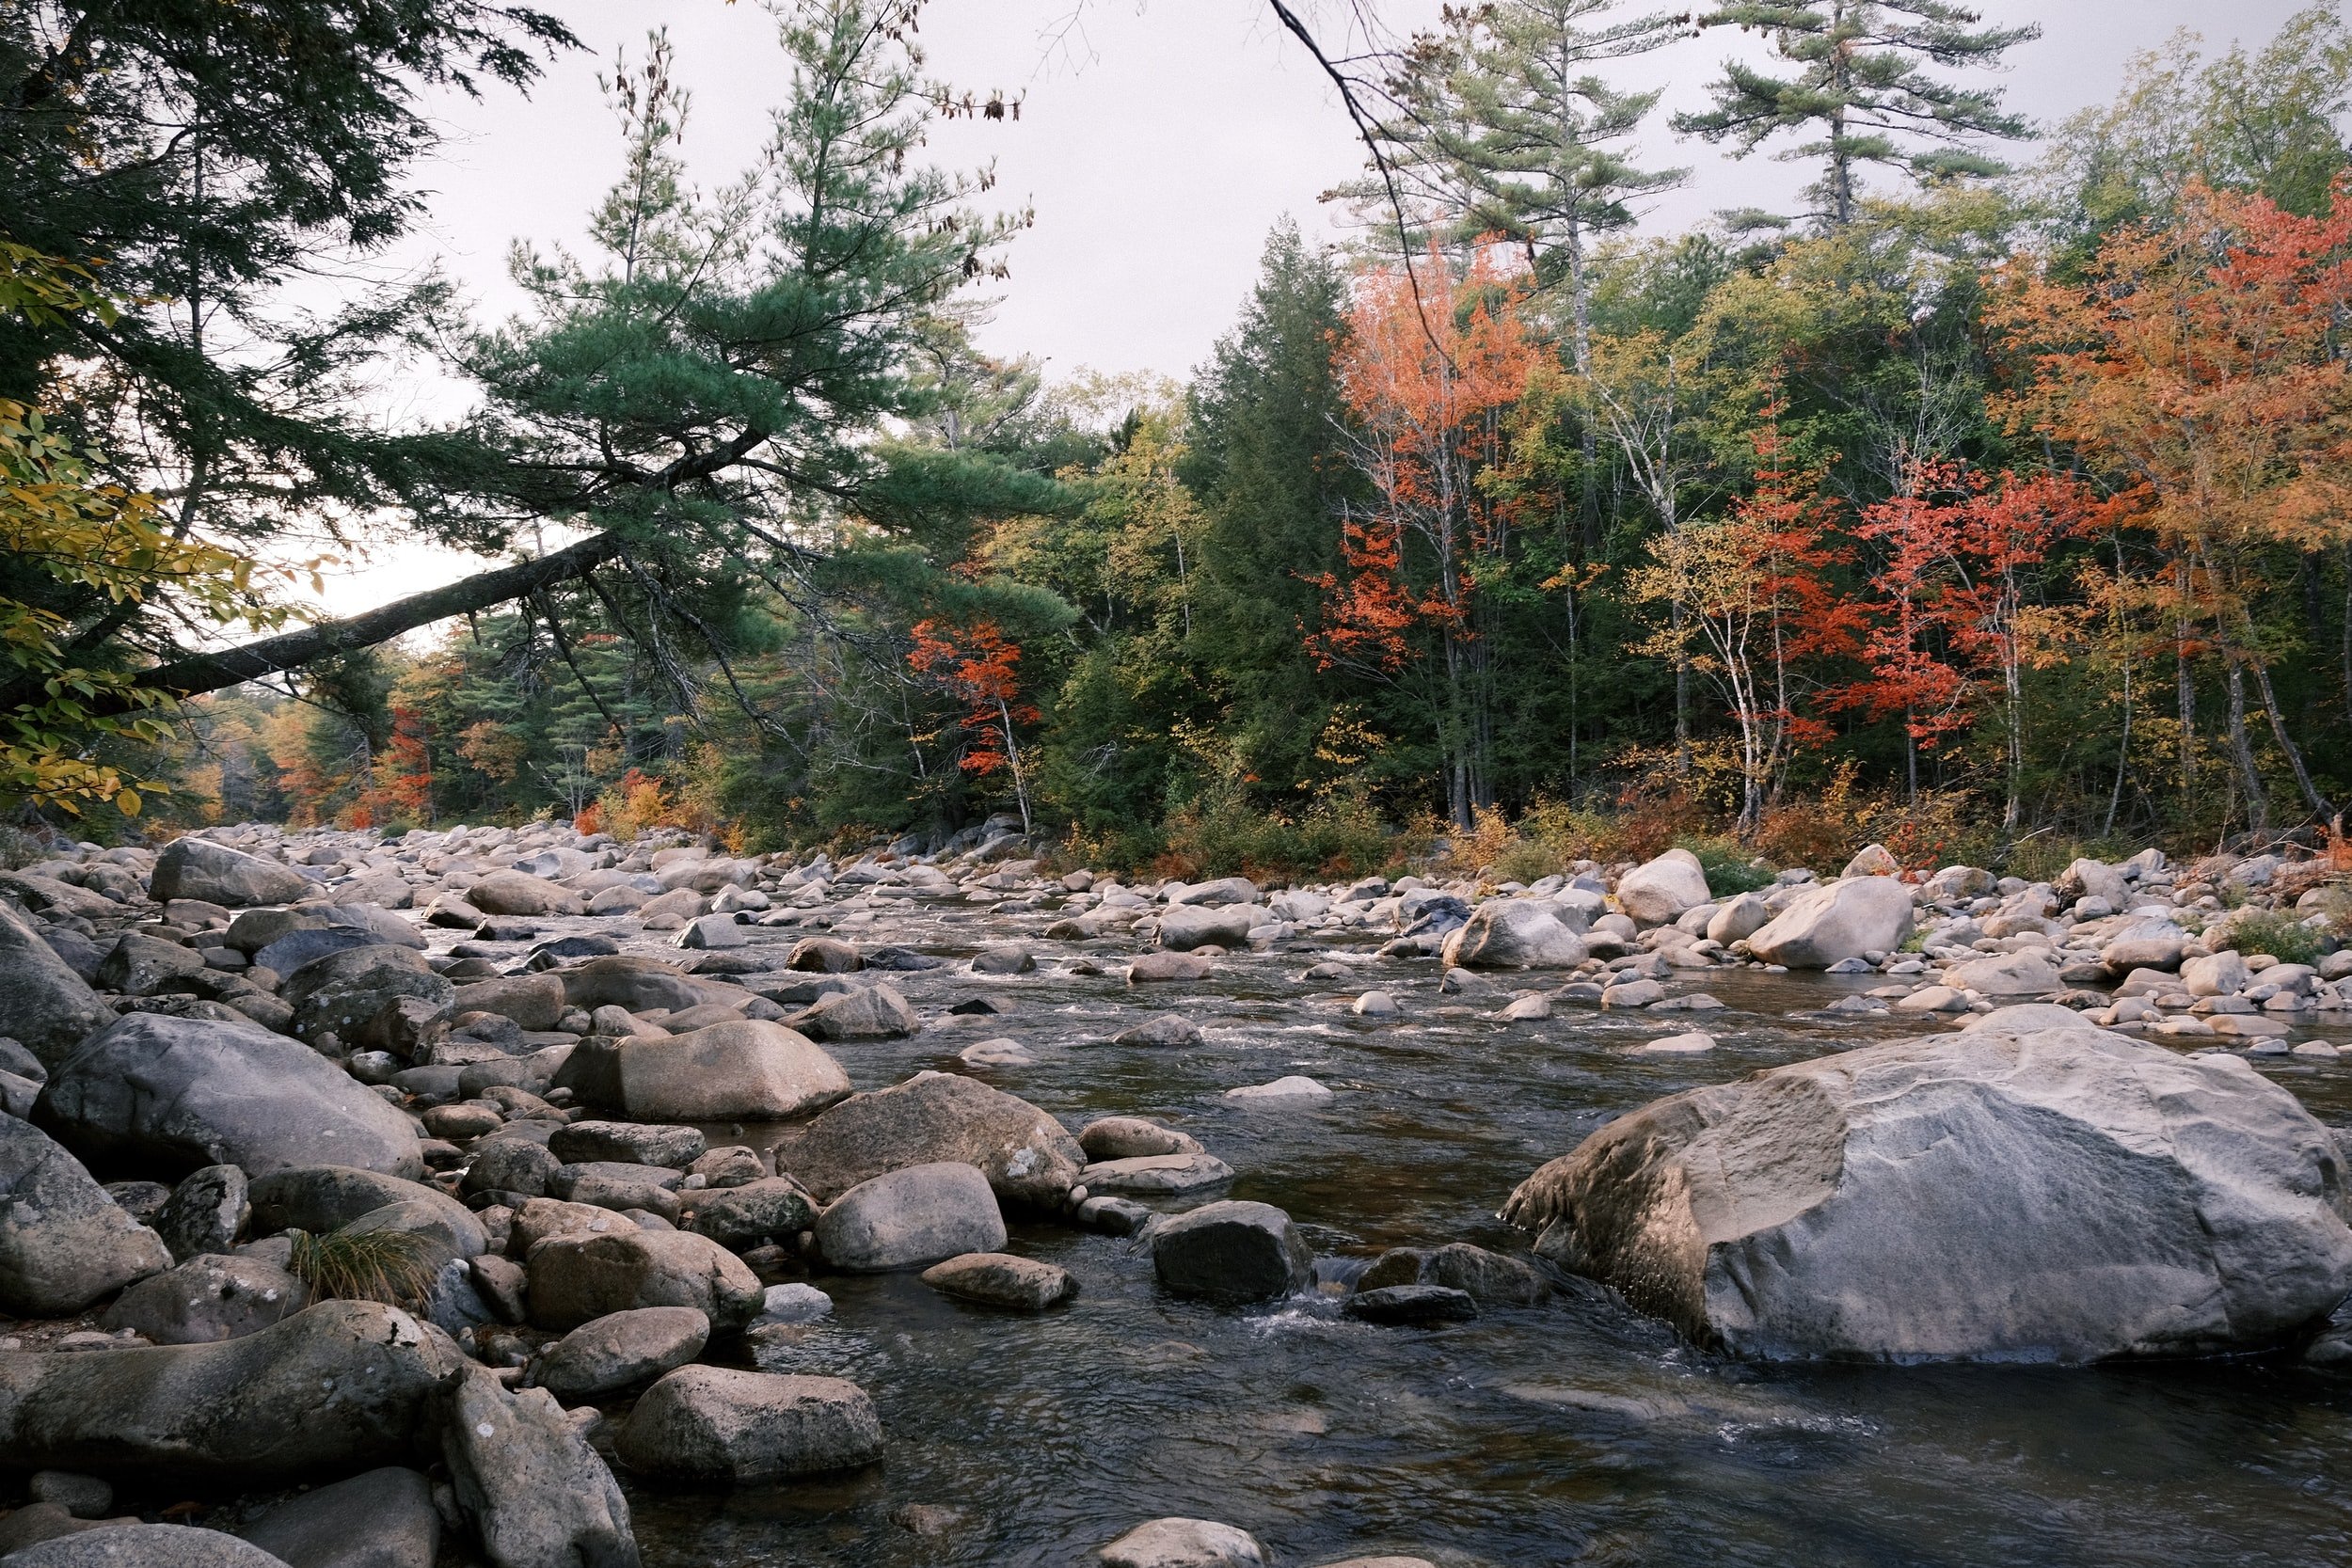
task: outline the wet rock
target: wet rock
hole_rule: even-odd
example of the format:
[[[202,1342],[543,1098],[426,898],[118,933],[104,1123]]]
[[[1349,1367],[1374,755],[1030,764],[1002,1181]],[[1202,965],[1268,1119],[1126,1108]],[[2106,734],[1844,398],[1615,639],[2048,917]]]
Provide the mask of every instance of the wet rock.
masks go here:
[[[150,885],[150,896],[158,902],[178,898],[196,899],[231,908],[294,902],[310,890],[310,881],[291,868],[191,835],[172,841],[158,856]]]
[[[1136,1117],[1105,1117],[1089,1123],[1076,1136],[1081,1149],[1091,1163],[1162,1155],[1198,1154],[1206,1150],[1191,1134]]]
[[[1305,1288],[1312,1278],[1312,1252],[1283,1210],[1261,1203],[1228,1200],[1208,1204],[1163,1222],[1152,1231],[1154,1269],[1161,1285],[1173,1293],[1227,1307],[1279,1298]]]
[[[975,974],[1006,975],[1032,973],[1037,967],[1034,958],[1027,947],[1018,944],[1002,944],[980,949],[971,960],[971,970]]]
[[[975,1165],[1006,1203],[1042,1209],[1058,1208],[1085,1162],[1084,1151],[1057,1120],[1027,1101],[959,1075],[924,1073],[888,1089],[850,1097],[818,1116],[781,1156],[780,1164],[820,1200],[827,1200],[871,1178],[894,1169],[946,1161]]]
[[[1549,1291],[1541,1275],[1524,1262],[1469,1243],[1454,1243],[1434,1249],[1398,1248],[1380,1255],[1358,1280],[1359,1291],[1402,1285],[1433,1284],[1462,1291],[1482,1305],[1523,1307],[1536,1305],[1546,1298]]]
[[[2352,1234],[2338,1212],[2346,1194],[2344,1164],[2324,1126],[2239,1059],[2217,1053],[2190,1058],[2079,1024],[2017,1032],[1990,1028],[1848,1052],[1672,1097],[1614,1121],[1519,1185],[1504,1216],[1539,1231],[1538,1255],[1607,1282],[1702,1341],[1756,1357],[2094,1359],[2206,1353],[2273,1343],[2323,1315],[2352,1287]]]
[[[993,1252],[1008,1239],[996,1196],[977,1167],[961,1162],[935,1162],[893,1170],[850,1187],[822,1212],[814,1228],[819,1252],[830,1266],[850,1273],[880,1273],[916,1267],[970,1252]]]
[[[1531,1022],[1549,1020],[1552,1011],[1550,999],[1542,995],[1530,995],[1517,998],[1501,1009],[1496,1016],[1505,1022]]]
[[[1382,1325],[1422,1325],[1472,1321],[1478,1314],[1476,1302],[1465,1291],[1431,1284],[1406,1284],[1359,1291],[1349,1296],[1343,1308],[1349,1316]]]
[[[650,1307],[686,1307],[700,1310],[717,1328],[739,1329],[758,1311],[764,1289],[751,1270],[726,1249],[702,1236],[683,1231],[649,1231],[633,1228],[598,1235],[557,1234],[532,1244],[525,1259],[530,1277],[530,1320],[538,1327],[565,1331],[612,1313]]]
[[[1128,1198],[1105,1196],[1089,1197],[1078,1205],[1074,1217],[1081,1227],[1105,1234],[1119,1236],[1137,1235],[1157,1217],[1154,1212]]]
[[[228,1534],[183,1525],[151,1525],[133,1520],[54,1536],[8,1555],[8,1568],[294,1568],[276,1556]]]
[[[0,901],[0,1029],[28,1048],[46,1066],[62,1060],[87,1037],[114,1021],[115,1012],[94,993],[89,985],[8,905]]]
[[[1912,929],[1914,907],[1910,889],[1892,876],[1869,875],[1845,879],[1801,892],[1776,918],[1746,938],[1749,949],[1758,959],[1797,969],[1823,969],[1870,952],[1889,952],[1900,947]]]
[[[1179,1014],[1163,1013],[1120,1032],[1111,1039],[1114,1045],[1180,1048],[1200,1044],[1204,1037],[1198,1023]]]
[[[1359,1017],[1380,1018],[1391,1018],[1401,1015],[1402,1008],[1393,996],[1387,991],[1375,990],[1364,992],[1357,998],[1351,1006],[1351,1013]]]
[[[783,967],[789,971],[835,974],[861,972],[866,966],[864,956],[855,943],[832,938],[806,938],[795,943],[786,958]]]
[[[1130,985],[1152,983],[1185,982],[1205,979],[1215,968],[1209,959],[1187,953],[1157,952],[1139,955],[1129,964],[1126,979]]]
[[[14,1117],[0,1117],[0,1309],[21,1317],[70,1316],[125,1285],[168,1269],[171,1258],[161,1236],[132,1219],[67,1150],[38,1129]]]
[[[548,1138],[547,1148],[563,1163],[620,1162],[684,1169],[707,1150],[706,1135],[692,1126],[590,1120],[573,1123],[556,1130]]]
[[[763,1308],[754,1323],[755,1327],[787,1324],[803,1324],[819,1321],[831,1314],[834,1301],[827,1293],[811,1285],[796,1281],[772,1285],[768,1289]]]
[[[960,1060],[970,1067],[980,1069],[1026,1067],[1036,1065],[1037,1057],[1009,1037],[977,1042],[958,1053]]]
[[[827,996],[793,1019],[793,1024],[814,1039],[829,1041],[901,1038],[917,1033],[922,1024],[901,994],[884,983]]]
[[[646,1211],[674,1223],[682,1212],[675,1189],[680,1174],[666,1167],[653,1167],[620,1162],[591,1162],[564,1165],[550,1184],[551,1196],[573,1202],[625,1212]]]
[[[102,1478],[60,1470],[37,1471],[29,1480],[27,1489],[34,1501],[56,1504],[76,1519],[92,1520],[107,1517],[114,1508],[115,1491],[112,1485]]]
[[[1217,1522],[1170,1516],[1143,1524],[1100,1550],[1099,1557],[1106,1568],[1263,1568],[1266,1559],[1258,1542],[1245,1531]]]
[[[770,1021],[739,1020],[660,1039],[634,1037],[608,1045],[583,1041],[557,1072],[554,1086],[572,1089],[585,1104],[618,1110],[636,1119],[670,1122],[792,1119],[821,1110],[849,1095],[850,1085],[839,1063],[796,1030]]]
[[[1069,1301],[1077,1293],[1077,1281],[1066,1269],[1045,1262],[1007,1254],[983,1252],[957,1256],[923,1271],[921,1281],[943,1293],[976,1304],[1015,1311],[1041,1312]]]
[[[1186,906],[1168,909],[1158,922],[1158,941],[1163,949],[1183,954],[1202,946],[1239,947],[1246,943],[1249,931],[1271,921],[1270,912],[1251,903],[1218,907]]]
[[[413,1127],[400,1112],[301,1043],[249,1023],[135,1013],[104,1029],[56,1067],[38,1103],[36,1119],[93,1164],[146,1175],[180,1176],[207,1164],[235,1164],[250,1175],[329,1163],[401,1175],[421,1175],[423,1167]]]
[[[1631,1049],[1630,1054],[1659,1056],[1704,1054],[1715,1049],[1718,1041],[1706,1032],[1693,1031],[1655,1039]]]
[[[549,1195],[564,1163],[545,1145],[524,1139],[493,1137],[477,1143],[460,1186],[466,1193],[501,1192],[539,1197]]]
[[[872,1463],[882,1455],[883,1433],[872,1402],[857,1385],[839,1378],[783,1375],[698,1365],[681,1368],[664,1376],[638,1402],[616,1446],[630,1468],[650,1475],[739,1483],[836,1471]]]
[[[310,1305],[310,1291],[297,1277],[263,1259],[226,1255],[201,1255],[130,1286],[100,1320],[102,1327],[112,1334],[129,1330],[158,1345],[203,1344],[240,1338],[270,1327]]]
[[[442,1447],[457,1502],[497,1568],[640,1568],[626,1499],[605,1464],[546,1390],[532,1389],[510,1395],[485,1369],[469,1366],[455,1382],[443,1428]]]
[[[440,1547],[441,1523],[429,1478],[413,1469],[389,1465],[311,1491],[275,1507],[240,1531],[245,1540],[294,1568],[433,1568]]]
[[[688,1227],[736,1252],[772,1239],[787,1241],[813,1225],[816,1211],[798,1183],[788,1179],[764,1177],[721,1190],[694,1204]]]
[[[204,1253],[227,1252],[239,1239],[251,1214],[248,1183],[243,1171],[234,1165],[221,1164],[201,1168],[181,1180],[158,1215],[154,1227],[175,1259],[183,1259]]]
[[[710,1335],[709,1320],[697,1309],[680,1307],[657,1307],[615,1312],[582,1324],[548,1348],[533,1369],[534,1382],[566,1402],[591,1402],[633,1387],[699,1357]]]
[[[1692,852],[1676,847],[1627,872],[1620,879],[1616,891],[1617,904],[1627,915],[1642,925],[1663,925],[1678,919],[1686,911],[1709,903],[1711,898],[1701,863]]]
[[[1307,1104],[1334,1099],[1334,1092],[1311,1078],[1301,1075],[1288,1075],[1266,1084],[1238,1087],[1226,1091],[1225,1100],[1257,1103],[1280,1104],[1285,1103]]]
[[[448,1338],[400,1309],[372,1302],[330,1301],[315,1305],[267,1329],[218,1343],[88,1351],[68,1356],[0,1352],[0,1464],[25,1468],[57,1467],[151,1481],[207,1481],[248,1487],[281,1485],[402,1460],[428,1427],[433,1398],[463,1359]]]
[[[1480,905],[1462,927],[1447,935],[1439,957],[1446,967],[1485,968],[1569,967],[1583,961],[1588,952],[1582,937],[1560,917],[1557,907],[1545,900],[1527,898],[1496,898]]]
[[[1090,1193],[1134,1196],[1174,1196],[1201,1190],[1232,1182],[1235,1172],[1224,1162],[1205,1153],[1194,1153],[1131,1157],[1090,1164],[1084,1169],[1080,1183]]]

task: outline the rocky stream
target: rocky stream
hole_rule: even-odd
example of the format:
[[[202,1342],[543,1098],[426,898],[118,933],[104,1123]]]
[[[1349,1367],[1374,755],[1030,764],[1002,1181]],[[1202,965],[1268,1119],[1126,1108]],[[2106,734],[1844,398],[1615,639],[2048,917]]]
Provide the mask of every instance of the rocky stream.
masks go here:
[[[1050,868],[1001,820],[937,847],[907,840],[849,859],[739,856],[673,833],[621,845],[554,827],[375,833],[217,828],[149,850],[69,844],[0,884],[0,1564],[8,1568],[734,1568],[757,1564],[1356,1568],[1548,1564],[2341,1564],[2352,1551],[2352,1182],[2333,1129],[2351,1119],[2352,950],[2332,951],[2337,879],[2310,858],[2080,861],[2045,884],[1955,866],[1913,879],[1874,846],[1828,881],[1799,870],[1746,894],[1714,890],[1689,854],[1500,887],[1436,875],[1311,886],[1143,883]],[[2249,949],[2286,930],[2313,962]]]

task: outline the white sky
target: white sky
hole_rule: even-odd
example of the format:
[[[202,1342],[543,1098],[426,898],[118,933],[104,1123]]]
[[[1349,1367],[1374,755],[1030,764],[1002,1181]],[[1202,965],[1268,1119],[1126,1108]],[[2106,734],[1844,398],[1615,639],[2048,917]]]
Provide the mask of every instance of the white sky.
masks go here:
[[[1362,154],[1336,96],[1301,48],[1276,28],[1263,0],[1085,0],[1075,26],[1064,25],[1082,0],[933,0],[921,20],[930,72],[961,88],[1025,93],[1020,122],[939,125],[931,150],[950,167],[995,161],[1004,207],[1034,203],[1037,223],[1012,245],[1009,283],[980,341],[995,354],[1041,356],[1057,374],[1086,368],[1184,375],[1229,326],[1251,284],[1266,230],[1286,212],[1326,238],[1339,214],[1316,198],[1359,171]],[[728,180],[761,142],[786,76],[768,11],[749,0],[538,0],[571,24],[588,49],[556,60],[528,101],[505,89],[436,104],[448,140],[417,175],[430,194],[430,219],[401,261],[438,260],[490,315],[516,305],[503,273],[514,239],[571,242],[615,171],[619,140],[596,82],[621,45],[641,59],[647,27],[666,24],[693,103],[683,151],[702,184]],[[1989,22],[2041,21],[2045,37],[2015,50],[2000,80],[2013,107],[2045,123],[2114,94],[2128,55],[2189,26],[2219,50],[2233,38],[2259,44],[2297,7],[2286,0],[1979,0]],[[1755,41],[1715,32],[1617,68],[1627,86],[1665,84],[1668,92],[1643,150],[1651,164],[1692,167],[1692,184],[1659,200],[1647,226],[1673,232],[1726,207],[1783,204],[1809,174],[1760,155],[1740,163],[1674,136],[1663,122],[1673,108],[1701,106],[1722,56]],[[330,578],[326,607],[343,614],[443,581],[480,562],[406,542]],[[1405,31],[1435,17],[1434,0],[1384,0],[1377,8],[1388,25]],[[389,394],[421,411],[446,395],[421,386]],[[1344,4],[1327,0],[1316,8],[1336,40]]]

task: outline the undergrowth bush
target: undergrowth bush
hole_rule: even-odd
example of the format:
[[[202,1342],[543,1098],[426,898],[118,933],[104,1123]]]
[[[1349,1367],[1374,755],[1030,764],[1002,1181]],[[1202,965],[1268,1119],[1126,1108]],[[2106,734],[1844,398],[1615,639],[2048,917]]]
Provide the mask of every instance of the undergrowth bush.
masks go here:
[[[2214,930],[2210,938],[2217,946],[2225,945],[2243,954],[2266,953],[2286,963],[2311,964],[2317,961],[2322,944],[2320,933],[2302,924],[2292,911],[2247,908],[2240,911]]]
[[[1740,845],[1736,839],[1717,836],[1682,835],[1676,844],[1694,854],[1701,863],[1709,892],[1719,898],[1761,890],[1776,880],[1776,868],[1760,862],[1755,852]]]
[[[1382,870],[1404,857],[1411,843],[1393,832],[1368,801],[1342,797],[1326,798],[1294,818],[1255,805],[1236,794],[1221,791],[1178,807],[1162,826],[1160,849],[1151,865],[1157,874],[1187,879],[1240,875],[1260,879],[1304,876],[1354,877]]]

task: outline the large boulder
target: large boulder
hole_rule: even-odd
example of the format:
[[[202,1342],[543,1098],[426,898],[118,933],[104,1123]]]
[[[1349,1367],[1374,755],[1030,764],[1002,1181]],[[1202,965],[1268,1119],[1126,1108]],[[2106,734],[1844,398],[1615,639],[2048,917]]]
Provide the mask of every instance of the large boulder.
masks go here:
[[[451,1003],[453,1013],[483,1011],[508,1018],[524,1030],[551,1031],[569,1006],[562,980],[553,974],[537,974],[490,979],[456,987]]]
[[[273,1508],[241,1531],[245,1540],[284,1560],[292,1568],[431,1568],[438,1556],[441,1524],[429,1478],[410,1467],[386,1466],[305,1493]]]
[[[550,1236],[532,1246],[527,1256],[530,1322],[543,1328],[566,1331],[612,1313],[652,1307],[692,1307],[720,1329],[740,1328],[758,1313],[765,1290],[752,1270],[720,1244],[690,1232],[631,1229],[597,1234],[574,1233]]]
[[[535,1382],[563,1400],[578,1402],[617,1393],[694,1360],[702,1352],[711,1333],[709,1320],[697,1309],[681,1307],[656,1307],[619,1311],[585,1323],[548,1348],[534,1369]]]
[[[1313,1252],[1284,1211],[1263,1203],[1228,1200],[1211,1203],[1157,1224],[1151,1232],[1155,1272],[1162,1285],[1173,1293],[1227,1306],[1278,1299],[1305,1288],[1312,1280]]]
[[[157,1232],[135,1221],[70,1153],[40,1130],[13,1117],[0,1116],[0,1310],[20,1317],[59,1317],[79,1312],[102,1297],[171,1267],[169,1251]]]
[[[881,1273],[923,1266],[967,1253],[997,1251],[1006,1244],[1007,1235],[997,1199],[981,1175],[970,1164],[943,1162],[893,1170],[850,1188],[822,1212],[814,1228],[819,1253],[830,1266],[850,1273]]]
[[[430,1431],[435,1396],[464,1359],[449,1338],[398,1308],[367,1301],[328,1301],[311,1307],[267,1329],[217,1343],[95,1350],[68,1354],[0,1352],[0,1464],[13,1469],[66,1469],[153,1481],[210,1481],[248,1489],[285,1485],[409,1459]]]
[[[628,1507],[609,1468],[550,1394],[541,1388],[510,1393],[485,1368],[469,1365],[455,1381],[443,1428],[442,1449],[457,1502],[480,1539],[485,1553],[498,1568],[640,1568]]]
[[[792,1119],[825,1109],[850,1094],[850,1082],[836,1060],[799,1032],[773,1022],[744,1020],[722,1022],[666,1038],[628,1037],[609,1045],[583,1044],[559,1070],[555,1083],[574,1088],[587,1103],[615,1110],[639,1120],[672,1122]]]
[[[920,1031],[920,1020],[899,991],[885,983],[828,994],[790,1021],[813,1038],[828,1041],[847,1041],[907,1037]]]
[[[1944,974],[1944,984],[1991,996],[2002,997],[2045,995],[2062,989],[2059,971],[2047,949],[1990,956],[1955,964]]]
[[[174,1180],[204,1165],[230,1164],[255,1174],[329,1163],[412,1178],[423,1174],[415,1129],[405,1115],[303,1044],[248,1022],[135,1013],[103,1030],[56,1067],[36,1105],[35,1118],[87,1163],[106,1172]]]
[[[658,1009],[680,1011],[710,1003],[735,1006],[751,1000],[750,993],[731,984],[694,977],[661,960],[636,955],[595,957],[576,967],[559,972],[569,1006],[592,1010],[602,1006],[618,1006],[630,1012],[641,1013]]]
[[[20,1040],[47,1066],[54,1066],[92,1034],[114,1021],[116,1014],[13,908],[0,900],[0,1035]]]
[[[1165,1517],[1142,1524],[1099,1550],[1098,1556],[1104,1568],[1261,1568],[1265,1560],[1262,1546],[1249,1533],[1220,1522],[1182,1517]]]
[[[272,1326],[310,1305],[310,1291],[297,1277],[264,1258],[204,1253],[145,1279],[125,1290],[100,1321],[108,1332],[133,1331],[153,1343],[169,1345],[209,1343],[240,1338]]]
[[[474,883],[466,893],[467,902],[486,915],[522,917],[559,914],[581,914],[584,909],[579,897],[552,881],[521,871],[494,872]]]
[[[619,1456],[634,1471],[691,1481],[735,1482],[759,1481],[847,1469],[871,1463],[882,1455],[883,1432],[872,1401],[858,1385],[836,1377],[784,1375],[712,1366],[689,1366],[667,1373],[638,1402],[617,1443]]]
[[[1847,1052],[1674,1096],[1613,1121],[1521,1183],[1503,1212],[1515,1224],[1540,1230],[1538,1255],[1610,1284],[1701,1341],[1750,1357],[2091,1359],[2228,1352],[2272,1343],[2324,1317],[2352,1287],[2344,1161],[2328,1132],[2293,1097],[2233,1056],[2187,1057],[2079,1024],[2014,1030],[1992,1027]]]
[[[1674,847],[1652,860],[1630,869],[1620,878],[1616,890],[1617,904],[1625,914],[1642,925],[1663,925],[1678,919],[1685,911],[1709,902],[1711,898],[1702,864],[1692,852]]]
[[[1489,968],[1570,967],[1584,960],[1587,944],[1549,902],[1532,897],[1487,900],[1471,912],[1466,924],[1446,935],[1440,958],[1447,967]]]
[[[2076,858],[2052,882],[2053,891],[2063,900],[2072,902],[2091,896],[2104,899],[2114,909],[2124,909],[2130,897],[2129,884],[2123,867],[2087,858]]]
[[[470,1257],[487,1245],[478,1219],[459,1202],[434,1186],[382,1172],[338,1165],[295,1166],[255,1177],[248,1186],[252,1231],[263,1235],[297,1228],[315,1234],[328,1233],[390,1206],[405,1205],[413,1212],[432,1212],[437,1227],[457,1243],[460,1254]]]
[[[891,1170],[943,1161],[958,1162],[978,1167],[1001,1199],[1012,1205],[1048,1209],[1058,1208],[1088,1161],[1082,1148],[1057,1120],[1025,1101],[959,1075],[926,1072],[888,1089],[852,1096],[816,1117],[797,1140],[779,1152],[778,1164],[820,1200],[829,1200],[860,1183]]]
[[[1869,875],[1843,879],[1802,892],[1774,919],[1747,937],[1748,949],[1759,959],[1795,969],[1820,969],[1868,953],[1899,949],[1912,930],[1914,904],[1910,888],[1893,877]]]
[[[191,947],[130,931],[119,937],[99,964],[92,977],[94,985],[125,996],[147,996],[168,989],[172,983],[206,969],[205,959]]]
[[[294,1568],[284,1560],[259,1546],[222,1532],[183,1525],[134,1522],[80,1528],[69,1533],[50,1537],[7,1556],[8,1568]]]
[[[422,954],[405,945],[373,942],[327,953],[308,962],[286,978],[277,994],[293,1008],[292,1032],[305,1040],[317,1041],[329,1033],[350,1044],[356,1034],[402,999],[415,999],[435,1011],[451,1006],[456,990],[452,982],[432,971]]]
[[[1267,910],[1254,904],[1232,904],[1216,906],[1186,905],[1168,909],[1159,919],[1158,940],[1163,949],[1185,951],[1211,944],[1231,948],[1245,945],[1249,930],[1272,923],[1273,917]]]
[[[197,899],[231,908],[289,903],[304,895],[312,883],[289,867],[189,835],[173,841],[159,854],[150,886],[150,896],[158,903],[174,898]]]

